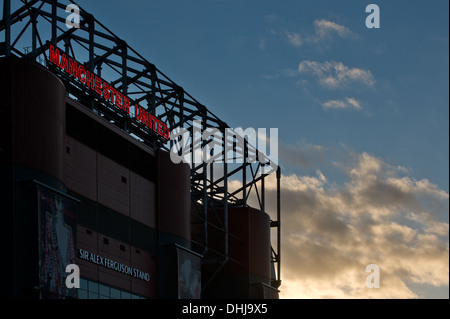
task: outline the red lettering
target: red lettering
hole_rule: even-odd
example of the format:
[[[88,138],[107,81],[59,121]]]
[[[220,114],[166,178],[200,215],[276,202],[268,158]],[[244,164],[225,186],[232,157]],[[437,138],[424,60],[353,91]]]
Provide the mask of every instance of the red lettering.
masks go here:
[[[135,107],[135,116],[137,121],[139,121],[146,126],[156,132],[164,138],[169,140],[170,134],[168,127],[165,124],[149,113],[147,111],[136,104]]]
[[[156,120],[156,131],[159,135],[163,136],[164,132],[163,124],[160,120]]]
[[[163,138],[167,140],[170,138],[170,134],[169,129],[166,124],[165,126],[164,124],[164,129]]]
[[[126,97],[124,97],[123,110],[128,114],[130,114],[130,102],[128,98]]]
[[[77,79],[78,72],[77,74],[78,69],[77,62],[69,58],[69,65],[68,72],[71,76],[72,74],[74,78]]]
[[[66,70],[64,71],[68,72],[68,67],[67,58],[65,54],[62,54],[61,60],[60,62],[60,66],[61,70]]]
[[[150,114],[149,115],[148,113],[149,121],[147,126],[152,129],[152,130],[156,132],[156,118]]]
[[[123,95],[119,92],[117,90],[116,95],[117,93],[116,98],[116,99],[115,103],[118,108],[122,109],[123,101]]]
[[[85,69],[81,64],[78,69],[78,77],[81,83],[84,84],[86,83],[86,71]],[[82,74],[84,74],[84,77],[82,77]]]
[[[77,61],[68,58],[65,54],[61,54],[59,50],[52,45],[49,45],[49,62],[57,66],[62,70],[77,79],[91,89],[108,101],[130,115],[130,101],[128,97],[119,92],[102,79],[89,71],[82,65],[78,65]],[[140,122],[167,140],[169,139],[170,135],[169,128],[164,123],[136,104],[134,107],[136,120]]]
[[[141,120],[144,125],[149,126],[148,123],[149,125],[149,115],[145,110],[141,108]]]
[[[103,95],[104,99],[109,100],[110,96],[110,88],[108,84],[109,83],[103,82]]]
[[[54,48],[54,46],[50,45],[50,49],[49,58],[50,62],[54,64],[59,67],[60,56],[60,52],[59,50]]]
[[[97,94],[102,95],[102,81],[99,77],[95,76],[95,89],[96,93],[99,93]]]
[[[86,86],[90,87],[93,90],[95,90],[95,75],[89,71],[86,71]]]
[[[135,108],[135,116],[137,121],[141,121],[141,109],[136,103]]]
[[[115,97],[117,92],[114,88],[110,86],[110,93],[111,91],[110,98],[110,102],[113,104],[115,104]]]

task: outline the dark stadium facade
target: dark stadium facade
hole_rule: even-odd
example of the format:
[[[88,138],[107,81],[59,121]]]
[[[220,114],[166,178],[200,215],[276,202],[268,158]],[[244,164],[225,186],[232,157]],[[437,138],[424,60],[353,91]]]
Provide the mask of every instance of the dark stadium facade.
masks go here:
[[[80,11],[80,28],[69,29],[64,25],[66,4],[54,0],[4,1],[0,30],[0,90],[0,198],[4,220],[2,269],[4,276],[2,297],[32,299],[76,298],[81,299],[157,299],[278,298],[280,283],[280,168],[274,163],[248,162],[248,155],[257,151],[247,142],[240,148],[232,139],[233,152],[245,160],[235,164],[199,163],[190,165],[171,161],[170,150],[173,145],[169,132],[177,128],[193,130],[193,121],[200,121],[202,129],[213,128],[223,131],[229,126],[185,91],[84,10]],[[266,212],[264,182],[270,166],[277,182],[275,211]],[[79,268],[79,288],[67,285],[69,264]],[[192,138],[189,148],[205,147],[209,141]],[[229,188],[230,179],[241,181],[242,186],[236,189]],[[256,207],[249,206],[250,195],[257,199]]]

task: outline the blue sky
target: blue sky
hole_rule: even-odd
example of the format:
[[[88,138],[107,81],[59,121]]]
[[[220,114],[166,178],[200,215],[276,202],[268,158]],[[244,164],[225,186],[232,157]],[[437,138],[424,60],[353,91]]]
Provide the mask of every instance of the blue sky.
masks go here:
[[[77,2],[193,96],[232,127],[279,128],[279,162],[283,170],[282,211],[282,298],[448,298],[449,106],[449,1],[372,1],[379,6],[381,29],[369,29],[365,26],[367,1],[321,1],[214,0],[94,1],[81,0]],[[380,289],[364,288],[365,265],[378,263],[382,276]],[[268,208],[273,208],[274,189],[268,181]]]
[[[424,1],[378,1],[381,13],[381,29],[368,29],[365,25],[365,6],[372,2],[350,1],[241,1],[231,0],[107,1],[82,1],[78,4],[95,14],[96,18],[157,66],[163,72],[231,126],[279,128],[279,140],[286,144],[319,145],[328,149],[347,147],[359,152],[366,152],[407,168],[419,179],[426,178],[448,192],[449,161],[448,124],[448,1],[439,0],[429,4]],[[322,85],[313,70],[298,72],[301,61],[314,61],[322,65],[327,62],[336,63],[350,70],[368,72],[373,82],[367,83],[363,76],[332,86]],[[296,167],[291,167],[280,158],[280,162],[287,171],[299,172]],[[307,171],[318,168],[313,165],[301,168]],[[338,177],[331,167],[329,174]],[[357,109],[349,101],[357,102]]]
[[[78,0],[78,4],[90,13],[191,95],[232,127],[278,128],[279,144],[279,163],[282,168],[282,298],[448,298],[449,234],[449,2],[445,0],[425,1],[350,0],[345,1],[191,0],[100,0],[96,1]],[[366,264],[379,264],[381,275],[381,288],[372,290],[364,286]],[[381,28],[367,29],[365,7],[372,2],[379,5]],[[267,209],[274,212],[274,180],[267,181]]]

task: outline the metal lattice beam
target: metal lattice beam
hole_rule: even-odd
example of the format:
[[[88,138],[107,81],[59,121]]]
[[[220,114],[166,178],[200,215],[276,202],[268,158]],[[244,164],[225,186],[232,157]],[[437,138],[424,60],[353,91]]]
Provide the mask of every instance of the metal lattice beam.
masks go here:
[[[21,58],[36,61],[51,69],[65,83],[67,92],[120,127],[152,147],[170,151],[174,143],[160,138],[145,126],[97,99],[85,86],[72,80],[68,74],[53,67],[49,61],[48,53],[51,45],[83,64],[86,69],[107,80],[116,91],[133,98],[131,105],[138,105],[160,120],[172,130],[183,129],[193,132],[195,128],[195,121],[201,123],[201,130],[216,129],[223,133],[229,126],[169,78],[151,63],[82,8],[80,14],[80,27],[68,29],[65,24],[67,15],[65,5],[55,0],[22,0],[14,2],[15,7],[11,7],[11,0],[3,0],[3,16],[0,22],[0,34],[4,35],[5,41],[0,44],[0,56],[9,56],[13,54]],[[267,175],[262,171],[262,167],[272,167],[277,176],[277,209],[276,216],[270,225],[278,230],[276,248],[272,247],[272,262],[277,265],[277,277],[274,286],[280,283],[280,186],[281,172],[277,164],[270,161],[264,165],[248,161],[249,154],[256,154],[257,149],[245,139],[243,147],[233,147],[233,159],[241,159],[242,163],[229,165],[224,162],[220,176],[214,176],[215,163],[191,164],[191,192],[194,205],[201,205],[202,209],[197,209],[195,213],[204,225],[204,237],[200,253],[222,256],[222,261],[218,267],[216,273],[220,271],[229,260],[228,243],[228,208],[235,206],[247,206],[251,194],[256,195],[261,210],[265,210],[264,181]],[[209,207],[219,207],[225,211],[224,219],[214,225],[224,233],[225,249],[221,252],[213,252],[208,245],[208,225],[212,222],[207,213]],[[193,157],[196,149],[203,149],[212,142],[192,134],[192,140],[186,147]],[[236,189],[229,189],[229,183],[233,177],[242,180],[242,186]],[[217,157],[225,162],[228,155],[224,152]],[[237,144],[234,136],[229,141],[227,136],[225,143]]]

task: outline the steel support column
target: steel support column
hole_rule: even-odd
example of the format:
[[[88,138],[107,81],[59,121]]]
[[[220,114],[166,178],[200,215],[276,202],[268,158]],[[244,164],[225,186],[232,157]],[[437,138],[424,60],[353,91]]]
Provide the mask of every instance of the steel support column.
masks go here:
[[[10,56],[11,52],[11,0],[4,0],[3,9],[3,18],[5,22],[5,56]]]
[[[281,227],[281,189],[280,191],[281,183],[281,170],[279,165],[276,172],[277,186],[277,277],[280,282],[281,278]]]

